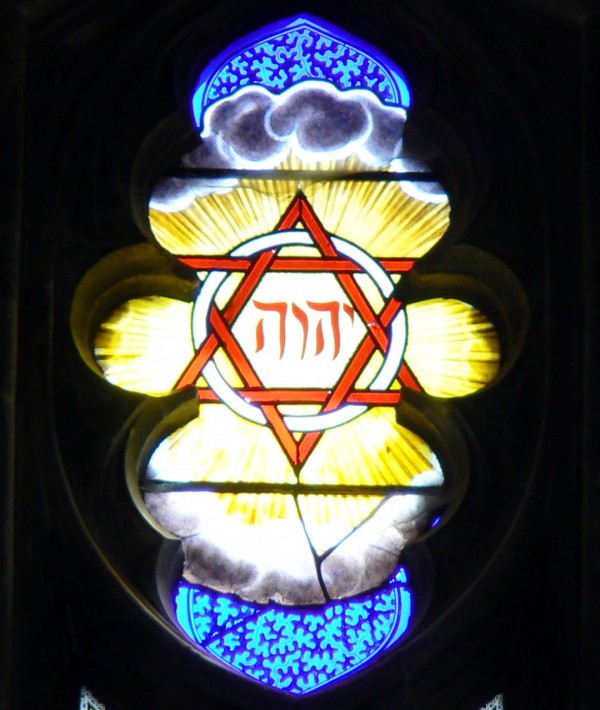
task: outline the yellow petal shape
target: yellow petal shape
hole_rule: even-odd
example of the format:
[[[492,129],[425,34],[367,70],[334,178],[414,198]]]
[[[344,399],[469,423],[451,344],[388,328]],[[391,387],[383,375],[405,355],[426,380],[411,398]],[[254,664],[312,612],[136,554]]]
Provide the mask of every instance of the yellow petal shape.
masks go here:
[[[95,336],[94,349],[96,359],[108,381],[127,390],[153,395],[160,395],[172,391],[177,381],[194,354],[190,321],[193,304],[160,296],[149,296],[129,300],[114,310],[102,323]]]
[[[276,490],[277,484],[288,484],[293,492],[296,476],[268,427],[251,424],[219,404],[201,405],[198,416],[162,441],[154,451],[147,467],[147,481],[209,481],[251,482],[271,483],[274,489],[259,493],[233,490],[223,493],[201,490],[157,493],[147,492],[144,499],[149,515],[165,530],[183,539],[187,580],[238,595],[251,601],[308,604],[320,603],[323,583],[333,599],[355,595],[380,584],[393,572],[403,547],[419,535],[419,520],[437,502],[427,494],[414,493],[384,496],[355,495],[283,494]],[[434,453],[420,437],[396,423],[393,409],[378,408],[339,428],[325,433],[306,465],[309,483],[413,483],[416,491],[420,485],[442,486],[443,475]],[[206,564],[206,560],[219,559],[217,568]]]
[[[377,257],[420,257],[436,244],[448,228],[450,208],[448,202],[434,204],[409,197],[397,181],[295,180],[272,180],[242,179],[235,188],[224,194],[215,193],[197,198],[186,208],[177,212],[165,212],[151,208],[149,214],[152,230],[159,243],[171,253],[214,255],[227,253],[240,243],[252,237],[271,232],[298,190],[304,191],[326,229],[332,233],[354,242]],[[332,170],[350,173],[372,169],[355,158],[335,161],[306,162],[290,155],[278,167],[282,169],[305,170]]]
[[[246,421],[222,404],[200,405],[198,416],[163,440],[155,450],[148,464],[147,475],[149,479],[173,482],[210,482],[295,484],[298,479],[269,428]],[[439,471],[437,460],[429,446],[414,433],[396,423],[394,410],[390,408],[375,408],[347,425],[326,432],[301,471],[300,482],[314,484],[409,485],[416,476],[427,471]],[[312,494],[299,496],[302,514],[310,536],[322,547],[340,539],[363,521],[384,498],[380,495],[341,496]],[[249,525],[266,525],[277,519],[298,516],[292,496],[273,493],[227,493],[215,494],[215,503],[221,506],[222,511]]]
[[[375,407],[343,426],[325,431],[322,439],[308,459],[302,470],[300,479],[303,483],[318,484],[378,485],[409,485],[416,476],[439,466],[435,455],[427,443],[413,432],[397,423],[395,409],[391,407]]]
[[[174,482],[240,482],[295,483],[297,479],[270,429],[243,419],[222,404],[204,404],[199,407],[198,416],[168,436],[157,447],[148,464],[148,478]],[[246,510],[248,501],[261,497],[254,494],[236,494],[232,496],[228,493],[219,496],[231,508],[231,497],[238,500],[238,508]],[[257,513],[248,510],[247,519],[256,519]]]
[[[431,471],[439,472],[439,463],[429,445],[413,432],[395,422],[395,410],[391,408],[374,408],[346,425],[325,432],[322,439],[303,468],[300,476],[302,483],[313,483],[363,485],[410,485],[418,475]],[[299,497],[299,504],[305,526],[312,543],[318,553],[322,554],[351,533],[353,529],[365,521],[383,500],[384,496],[333,496],[305,495]]]
[[[429,395],[440,397],[451,397],[468,395],[482,388],[492,381],[498,372],[501,356],[499,338],[493,325],[479,310],[464,302],[454,299],[435,298],[408,305],[406,309],[408,321],[408,341],[405,358],[421,385]]]

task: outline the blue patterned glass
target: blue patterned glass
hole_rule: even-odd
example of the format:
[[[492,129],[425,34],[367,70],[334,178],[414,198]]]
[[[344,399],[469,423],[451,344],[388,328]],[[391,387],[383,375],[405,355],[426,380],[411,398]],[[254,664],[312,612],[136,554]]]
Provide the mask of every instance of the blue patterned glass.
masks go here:
[[[406,80],[400,69],[374,47],[321,20],[305,15],[277,22],[249,35],[229,47],[212,61],[202,74],[192,97],[192,107],[195,123],[201,128],[202,118],[207,108],[219,100],[231,96],[246,86],[262,87],[274,94],[280,94],[288,88],[306,81],[322,81],[341,90],[364,89],[371,91],[386,105],[407,108],[410,104],[410,94]]]
[[[253,605],[208,589],[181,582],[178,587],[175,602],[177,618],[186,635],[203,650],[224,664],[268,686],[296,695],[309,693],[350,674],[397,642],[407,631],[412,611],[412,595],[407,585],[407,572],[402,566],[383,589],[357,598],[330,602],[319,607],[307,608]]]

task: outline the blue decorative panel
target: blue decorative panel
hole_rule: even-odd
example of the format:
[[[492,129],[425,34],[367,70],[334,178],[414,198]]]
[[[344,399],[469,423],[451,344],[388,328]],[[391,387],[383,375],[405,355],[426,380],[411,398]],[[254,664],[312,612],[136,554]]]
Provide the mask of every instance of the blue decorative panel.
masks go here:
[[[412,595],[407,586],[406,570],[401,568],[384,588],[370,594],[348,600],[330,602],[319,607],[307,608],[252,605],[208,589],[180,582],[175,600],[177,619],[188,637],[217,660],[264,684],[292,694],[307,694],[350,674],[393,645],[407,630],[412,611]]]
[[[343,91],[354,89],[365,89],[374,93],[384,104],[406,108],[410,105],[410,94],[406,80],[398,67],[375,48],[329,24],[308,16],[299,16],[272,24],[233,44],[213,60],[202,74],[192,97],[193,114],[197,126],[201,127],[202,117],[209,106],[248,86],[262,87],[277,95],[291,87],[305,81],[322,81]]]

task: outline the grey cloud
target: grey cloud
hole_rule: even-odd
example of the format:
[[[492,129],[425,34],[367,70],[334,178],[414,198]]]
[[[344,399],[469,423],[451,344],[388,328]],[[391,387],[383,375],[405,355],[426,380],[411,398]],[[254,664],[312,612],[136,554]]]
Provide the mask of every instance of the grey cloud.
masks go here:
[[[348,100],[321,89],[311,89],[297,91],[285,102],[273,110],[269,117],[268,127],[276,137],[290,139],[295,135],[300,146],[305,151],[318,153],[341,149],[350,142],[363,138],[370,127],[369,112],[359,100]]]
[[[415,182],[401,182],[401,185],[407,194],[424,201],[435,202],[446,201],[447,195],[442,185],[437,182]],[[432,169],[425,161],[402,157],[394,160],[391,167],[396,171],[417,172],[427,172]]]
[[[316,570],[315,562],[302,525],[298,518],[274,520],[267,531],[261,526],[243,525],[235,515],[229,516],[213,492],[185,492],[145,493],[145,503],[149,513],[164,529],[181,538],[185,557],[184,577],[191,583],[205,585],[225,593],[234,593],[249,601],[260,603],[274,601],[284,604],[316,604],[324,601]]]
[[[249,91],[222,102],[210,113],[207,123],[207,131],[215,136],[220,150],[230,152],[231,167],[235,166],[236,159],[251,163],[262,162],[273,163],[278,160],[296,143],[304,152],[317,156],[335,151],[342,151],[348,145],[348,155],[359,146],[364,147],[362,158],[376,165],[384,165],[397,155],[405,123],[404,111],[384,106],[368,94],[345,93],[312,86],[287,91],[279,99],[260,91]]]
[[[172,492],[157,494],[146,493],[145,500],[148,511],[158,523],[172,534],[181,537],[185,556],[184,578],[195,584],[205,585],[225,593],[234,593],[251,602],[264,603],[275,601],[282,604],[318,604],[324,601],[321,585],[322,580],[330,597],[336,599],[360,594],[385,582],[396,568],[403,548],[420,535],[424,522],[429,523],[432,508],[441,505],[436,496],[412,494],[390,496],[375,513],[339,544],[321,563],[321,581],[304,527],[298,518],[273,519],[268,526],[255,526],[242,523],[235,515],[231,516],[221,507],[215,494],[206,492]],[[442,472],[431,469],[414,478],[413,485],[442,485]]]
[[[244,161],[257,162],[267,160],[276,156],[281,152],[283,146],[281,141],[270,136],[265,127],[265,121],[266,115],[273,105],[273,100],[270,96],[258,91],[244,93],[234,99],[225,100],[215,108],[211,115],[211,124],[214,133]]]
[[[429,520],[427,513],[440,502],[433,496],[409,495],[396,495],[387,499],[369,519],[335,549],[324,561],[321,568],[324,583],[331,598],[342,598],[362,593],[384,582],[394,571],[403,548],[418,537],[425,521]],[[413,485],[440,485],[440,477],[435,471],[428,471],[413,479]]]
[[[177,211],[185,208],[192,202],[195,197],[203,197],[210,194],[227,192],[237,186],[237,180],[233,178],[209,178],[187,179],[172,177],[161,180],[154,188],[151,199],[151,207],[164,211]],[[205,140],[195,149],[183,157],[181,163],[183,167],[200,168],[218,168],[227,169],[232,167],[232,158],[221,149],[217,148],[217,142],[214,137],[210,137]]]
[[[405,121],[399,115],[397,110],[384,107],[371,102],[370,107],[372,123],[372,129],[369,137],[364,146],[374,161],[380,166],[388,165],[391,160],[398,154],[401,144]]]
[[[187,180],[179,178],[166,178],[159,181],[155,186],[153,190],[150,202],[150,208],[165,212],[172,212],[181,210],[188,206],[194,198],[194,193]]]
[[[344,152],[344,148],[348,146],[347,154],[358,153],[363,160],[374,167],[384,167],[397,156],[405,124],[404,110],[387,107],[366,92],[346,94],[335,90],[316,87],[315,84],[286,91],[279,97],[275,97],[264,91],[248,90],[215,105],[206,115],[206,135],[201,145],[182,159],[183,166],[213,168],[248,168],[259,164],[275,166],[295,143],[305,152],[316,157],[336,151]],[[167,211],[181,210],[195,198],[215,192],[224,192],[235,187],[236,183],[233,179],[200,179],[191,181],[173,178],[160,182],[152,196],[152,206]]]
[[[248,601],[264,604],[272,601],[282,604],[320,604],[325,601],[315,572],[314,563],[307,547],[303,560],[302,574],[293,575],[288,571],[279,571],[276,559],[269,567],[237,554],[230,550],[226,550],[211,541],[208,536],[198,535],[182,540],[185,557],[184,578],[191,583],[204,585],[224,593],[235,594]]]

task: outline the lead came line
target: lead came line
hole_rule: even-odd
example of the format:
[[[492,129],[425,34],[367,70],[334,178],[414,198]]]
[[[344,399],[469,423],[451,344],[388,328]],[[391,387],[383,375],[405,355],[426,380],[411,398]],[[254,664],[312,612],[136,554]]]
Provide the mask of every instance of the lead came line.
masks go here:
[[[259,494],[326,495],[377,496],[397,494],[406,495],[415,494],[436,495],[450,498],[451,487],[433,486],[377,485],[318,484],[288,483],[191,481],[185,482],[175,482],[156,479],[151,479],[143,482],[140,488],[145,492],[154,493],[177,492],[253,493]]]
[[[415,171],[401,172],[371,171],[349,172],[330,170],[282,170],[274,169],[268,170],[252,169],[216,168],[182,168],[166,172],[162,177],[169,178],[189,179],[210,178],[228,178],[294,181],[299,180],[322,181],[368,181],[391,182],[397,181],[416,182],[440,182],[440,176],[432,172],[419,172]]]

